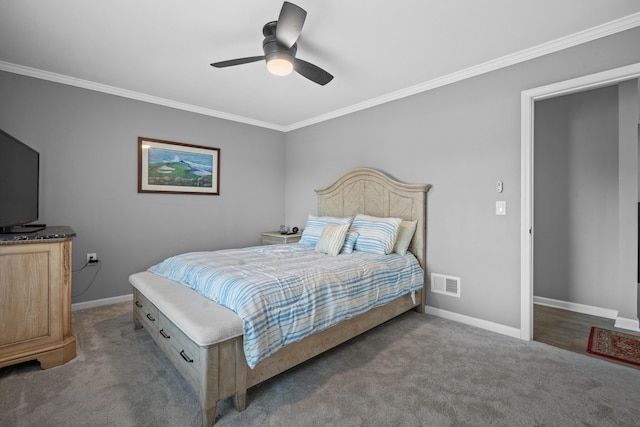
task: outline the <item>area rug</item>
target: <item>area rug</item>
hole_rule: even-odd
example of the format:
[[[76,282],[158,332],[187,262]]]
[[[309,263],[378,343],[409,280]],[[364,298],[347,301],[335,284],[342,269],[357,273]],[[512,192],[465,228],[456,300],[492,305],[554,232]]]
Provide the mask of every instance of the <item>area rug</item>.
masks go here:
[[[640,366],[640,336],[637,336],[592,326],[587,349],[587,352],[596,355],[636,366]]]

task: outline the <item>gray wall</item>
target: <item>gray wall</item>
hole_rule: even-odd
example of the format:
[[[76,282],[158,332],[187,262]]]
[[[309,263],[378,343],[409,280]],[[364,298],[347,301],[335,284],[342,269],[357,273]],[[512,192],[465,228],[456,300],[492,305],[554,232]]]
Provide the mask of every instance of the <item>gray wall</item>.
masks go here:
[[[308,189],[326,186],[339,174],[355,166],[367,166],[380,169],[403,181],[429,183],[433,185],[428,197],[427,252],[427,271],[461,276],[461,299],[428,292],[427,304],[434,307],[516,328],[520,328],[520,92],[524,90],[629,64],[640,62],[640,51],[637,47],[640,31],[638,28],[447,86],[295,131],[287,133],[286,216],[290,224],[302,224],[308,213],[316,210],[315,196]],[[495,203],[498,199],[507,201],[507,216],[495,216]],[[504,192],[500,195],[494,190],[497,179],[504,181]]]
[[[535,129],[534,214],[535,228],[534,259],[534,295],[564,301],[604,308],[615,309],[619,306],[618,275],[618,196],[619,192],[618,143],[618,85],[574,94],[537,102],[535,106]]]
[[[0,128],[41,152],[41,221],[51,225],[70,225],[78,234],[73,244],[73,266],[75,270],[84,264],[87,252],[97,252],[102,265],[90,289],[82,295],[73,299],[74,303],[130,294],[131,288],[127,280],[129,274],[143,270],[169,256],[181,252],[256,245],[260,243],[260,231],[273,230],[284,220],[284,137],[282,133],[36,79],[0,72]],[[137,194],[137,140],[138,136],[221,148],[220,196]],[[79,294],[88,286],[97,267],[91,267],[74,275],[73,294]]]
[[[352,167],[367,166],[380,169],[405,182],[433,184],[428,197],[427,271],[461,276],[461,299],[428,293],[428,305],[519,329],[520,315],[520,92],[526,89],[640,61],[640,29],[636,29],[447,86],[285,134],[10,74],[0,72],[0,127],[38,149],[43,157],[42,220],[52,224],[69,224],[79,233],[74,246],[74,268],[82,265],[86,252],[97,252],[104,264],[92,288],[74,303],[130,293],[127,275],[145,268],[171,254],[186,251],[258,244],[259,232],[281,223],[303,226],[308,213],[317,211],[314,188],[325,186]],[[137,155],[137,136],[221,147],[221,197],[141,194],[136,193]],[[496,200],[507,201],[507,216],[494,216]],[[81,291],[88,278],[83,271],[74,282],[74,293]],[[495,192],[495,181],[504,180],[505,190],[501,195]]]

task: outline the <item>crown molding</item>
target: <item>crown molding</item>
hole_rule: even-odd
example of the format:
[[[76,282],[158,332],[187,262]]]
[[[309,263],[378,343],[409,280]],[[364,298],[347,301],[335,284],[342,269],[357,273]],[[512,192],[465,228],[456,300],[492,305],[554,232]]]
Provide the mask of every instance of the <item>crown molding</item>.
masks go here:
[[[0,70],[77,87],[186,111],[282,132],[287,132],[309,126],[427,91],[444,86],[556,52],[640,26],[640,12],[592,28],[511,54],[397,91],[302,121],[284,126],[197,106],[103,84],[7,62],[0,61]]]
[[[81,88],[113,95],[172,108],[205,115],[231,121],[233,121],[283,132],[285,131],[283,126],[223,112],[176,101],[116,87],[81,79],[69,76],[20,65],[2,61],[0,61],[0,71],[4,71]]]
[[[640,12],[564,37],[548,42],[474,66],[394,92],[378,97],[341,109],[303,121],[286,126],[285,132],[298,129],[376,106],[434,89],[533,59],[553,53],[588,42],[640,26]]]

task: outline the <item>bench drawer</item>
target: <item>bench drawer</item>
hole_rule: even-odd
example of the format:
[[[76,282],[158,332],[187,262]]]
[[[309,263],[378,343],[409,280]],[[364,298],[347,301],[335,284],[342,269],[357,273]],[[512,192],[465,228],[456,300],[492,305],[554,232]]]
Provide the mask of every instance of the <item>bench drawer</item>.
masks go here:
[[[197,378],[197,371],[200,366],[202,355],[202,349],[194,343],[172,322],[162,313],[159,313],[159,332],[158,341],[167,352],[170,358],[182,366],[195,378]]]
[[[134,309],[144,327],[149,330],[149,333],[153,335],[153,331],[157,332],[158,330],[159,313],[157,307],[149,301],[146,297],[136,290],[134,290]]]

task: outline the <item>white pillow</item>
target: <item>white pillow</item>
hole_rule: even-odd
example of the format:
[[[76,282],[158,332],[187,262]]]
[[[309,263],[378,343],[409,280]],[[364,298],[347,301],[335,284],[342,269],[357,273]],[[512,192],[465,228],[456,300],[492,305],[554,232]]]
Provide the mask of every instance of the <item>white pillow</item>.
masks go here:
[[[417,221],[402,221],[394,248],[393,252],[405,256],[416,229]]]
[[[345,241],[345,237],[350,225],[351,224],[326,224],[315,247],[315,251],[321,253],[325,253],[331,256],[335,256],[339,254],[342,247]]]
[[[342,248],[340,252],[342,254],[352,254],[357,239],[359,235],[359,233],[352,231],[348,231]]]
[[[303,232],[299,243],[314,246],[316,245],[326,224],[350,224],[354,217],[348,217],[342,218],[325,216],[321,217],[310,214]]]
[[[402,218],[382,218],[359,214],[355,218],[350,229],[359,233],[354,249],[360,251],[378,254],[388,254],[392,253],[398,234]]]

